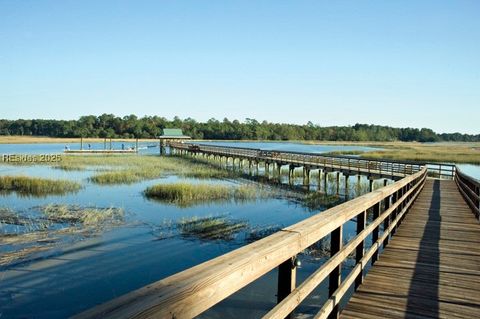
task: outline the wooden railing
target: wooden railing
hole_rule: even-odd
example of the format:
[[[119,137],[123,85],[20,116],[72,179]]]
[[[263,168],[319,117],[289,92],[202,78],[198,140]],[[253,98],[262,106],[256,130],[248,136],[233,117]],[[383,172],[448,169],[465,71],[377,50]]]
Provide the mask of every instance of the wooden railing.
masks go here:
[[[423,167],[423,165],[427,166],[428,174],[429,176],[437,178],[450,179],[454,179],[455,174],[457,169],[455,164],[437,163],[426,162],[421,164]]]
[[[425,164],[416,162],[405,162],[358,158],[343,156],[331,156],[318,154],[271,150],[265,150],[249,148],[233,147],[218,146],[202,144],[196,144],[172,142],[170,145],[173,149],[188,151],[194,153],[201,153],[231,157],[238,157],[247,159],[298,165],[303,166],[307,165],[312,166],[322,167],[353,172],[401,177],[407,176],[419,171]]]
[[[329,279],[329,298],[314,318],[337,317],[339,303],[351,286],[358,287],[362,282],[365,267],[370,260],[374,263],[377,259],[381,247],[388,244],[389,239],[422,189],[427,176],[427,170],[425,166],[416,173],[387,186],[320,213],[253,243],[156,282],[89,310],[74,318],[191,318],[203,312],[278,266],[278,304],[266,314],[264,318],[285,318],[324,280]],[[312,274],[295,288],[296,256],[304,250],[329,235],[331,246],[331,257]],[[356,236],[343,245],[342,233],[343,225],[356,218],[357,228]],[[356,265],[345,279],[341,281],[341,264],[355,251]],[[373,220],[367,224],[367,213],[373,214]],[[371,244],[367,250],[366,240],[371,235]]]
[[[477,218],[480,219],[480,182],[477,180],[465,174],[457,168],[456,170],[455,181],[460,191],[468,204],[471,208]]]

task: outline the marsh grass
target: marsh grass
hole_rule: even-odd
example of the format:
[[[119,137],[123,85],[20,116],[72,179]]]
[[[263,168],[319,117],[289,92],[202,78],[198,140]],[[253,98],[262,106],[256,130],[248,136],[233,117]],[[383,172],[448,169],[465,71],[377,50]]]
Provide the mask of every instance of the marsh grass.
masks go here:
[[[84,168],[88,166],[95,167],[98,172],[88,179],[92,182],[101,185],[126,184],[136,183],[143,180],[156,179],[169,175],[173,175],[203,179],[215,178],[218,179],[238,177],[240,173],[232,171],[228,171],[216,165],[212,161],[179,157],[163,157],[147,155],[143,156],[128,156],[102,156],[98,157],[90,156],[69,156],[67,160],[57,167],[68,170]]]
[[[249,200],[253,200],[269,196],[269,192],[257,186],[249,185],[234,186],[206,184],[176,183],[172,183],[170,184],[160,184],[149,187],[144,191],[144,195],[148,198],[154,199],[174,204],[181,207],[186,207],[201,203],[217,202],[222,201],[229,201],[231,200],[240,202]]]
[[[80,183],[66,180],[56,180],[41,178],[22,176],[0,176],[0,192],[15,192],[21,195],[30,196],[60,195],[68,193],[77,192],[81,187]]]
[[[89,178],[90,181],[97,184],[107,185],[122,184],[130,184],[149,179],[153,179],[162,177],[163,171],[159,170],[153,170],[145,168],[130,169],[110,171],[97,174]]]
[[[378,143],[371,145],[368,143],[356,143],[360,145],[382,147],[383,150],[370,151],[358,153],[358,151],[348,151],[332,152],[327,154],[334,155],[359,155],[363,158],[382,159],[386,159],[404,161],[417,161],[441,163],[461,163],[480,164],[480,143],[450,143],[446,142],[440,143],[427,143],[405,142],[393,142],[391,143]]]

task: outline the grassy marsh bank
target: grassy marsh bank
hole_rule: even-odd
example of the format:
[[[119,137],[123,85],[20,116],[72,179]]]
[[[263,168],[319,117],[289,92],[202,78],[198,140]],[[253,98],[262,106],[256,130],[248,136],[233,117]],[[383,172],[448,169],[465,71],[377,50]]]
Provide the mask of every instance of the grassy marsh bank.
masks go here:
[[[204,184],[173,183],[171,184],[160,184],[149,187],[144,191],[145,197],[174,204],[182,207],[186,207],[200,203],[216,202],[221,201],[227,201],[231,200],[238,201],[254,200],[259,198],[268,196],[268,192],[258,188],[258,186],[247,185],[235,186]]]
[[[35,196],[58,195],[75,192],[80,190],[81,186],[79,183],[66,180],[57,180],[42,178],[38,178],[23,176],[0,176],[0,192],[14,192],[21,195],[30,196],[28,195]]]
[[[20,165],[24,166],[41,165],[48,166],[66,171],[79,171],[90,170],[96,172],[89,179],[92,183],[109,185],[118,184],[128,184],[150,179],[154,179],[169,175],[177,175],[182,177],[205,178],[232,178],[240,176],[239,172],[223,169],[218,162],[201,159],[186,158],[175,156],[169,157],[152,155],[63,155],[61,162],[36,162],[32,163],[22,162],[3,163],[3,164],[16,166]]]
[[[451,163],[459,163],[480,164],[480,143],[428,143],[402,142],[379,143],[358,143],[353,145],[373,146],[383,148],[382,150],[363,152],[354,151],[352,152],[334,152],[328,153],[334,155],[358,155],[365,158],[398,160],[411,161],[421,161]],[[344,145],[352,145],[349,142]]]
[[[30,144],[53,143],[80,143],[80,138],[61,138],[42,136],[19,136],[11,135],[7,136],[3,135],[0,138],[0,144]],[[104,143],[104,138],[83,138],[83,143]],[[132,143],[136,143],[136,139],[128,139],[112,138],[112,142],[119,141],[119,142],[128,141]],[[154,142],[158,143],[158,139],[139,139],[138,142]],[[108,142],[111,139],[107,139]]]
[[[117,163],[118,159],[113,161],[107,161],[113,169],[109,171],[97,173],[89,179],[96,184],[125,184],[132,183],[144,180],[159,178],[166,175],[173,174],[184,177],[203,178],[221,178],[236,177],[240,175],[236,172],[224,170],[209,163],[199,160],[176,157],[142,156],[133,156],[125,159],[124,163]]]

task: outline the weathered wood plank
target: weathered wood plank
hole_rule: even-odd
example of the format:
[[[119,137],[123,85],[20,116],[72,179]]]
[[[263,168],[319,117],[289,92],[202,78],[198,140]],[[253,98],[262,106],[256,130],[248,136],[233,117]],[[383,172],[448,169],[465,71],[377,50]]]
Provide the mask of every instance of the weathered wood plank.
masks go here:
[[[399,229],[397,234],[364,279],[364,283],[353,296],[341,314],[341,318],[377,318],[381,317],[396,318],[475,318],[480,312],[480,226],[453,181],[440,181],[428,180],[424,188]]]

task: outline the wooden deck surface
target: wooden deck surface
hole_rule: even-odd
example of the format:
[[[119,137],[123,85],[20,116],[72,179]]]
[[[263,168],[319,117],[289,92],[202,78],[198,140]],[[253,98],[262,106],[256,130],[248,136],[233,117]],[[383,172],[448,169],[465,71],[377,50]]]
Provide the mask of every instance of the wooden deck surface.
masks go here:
[[[378,260],[368,273],[363,283],[350,300],[340,315],[344,318],[480,318],[480,225],[459,192],[454,181],[427,180],[423,190],[400,226],[396,234]]]

